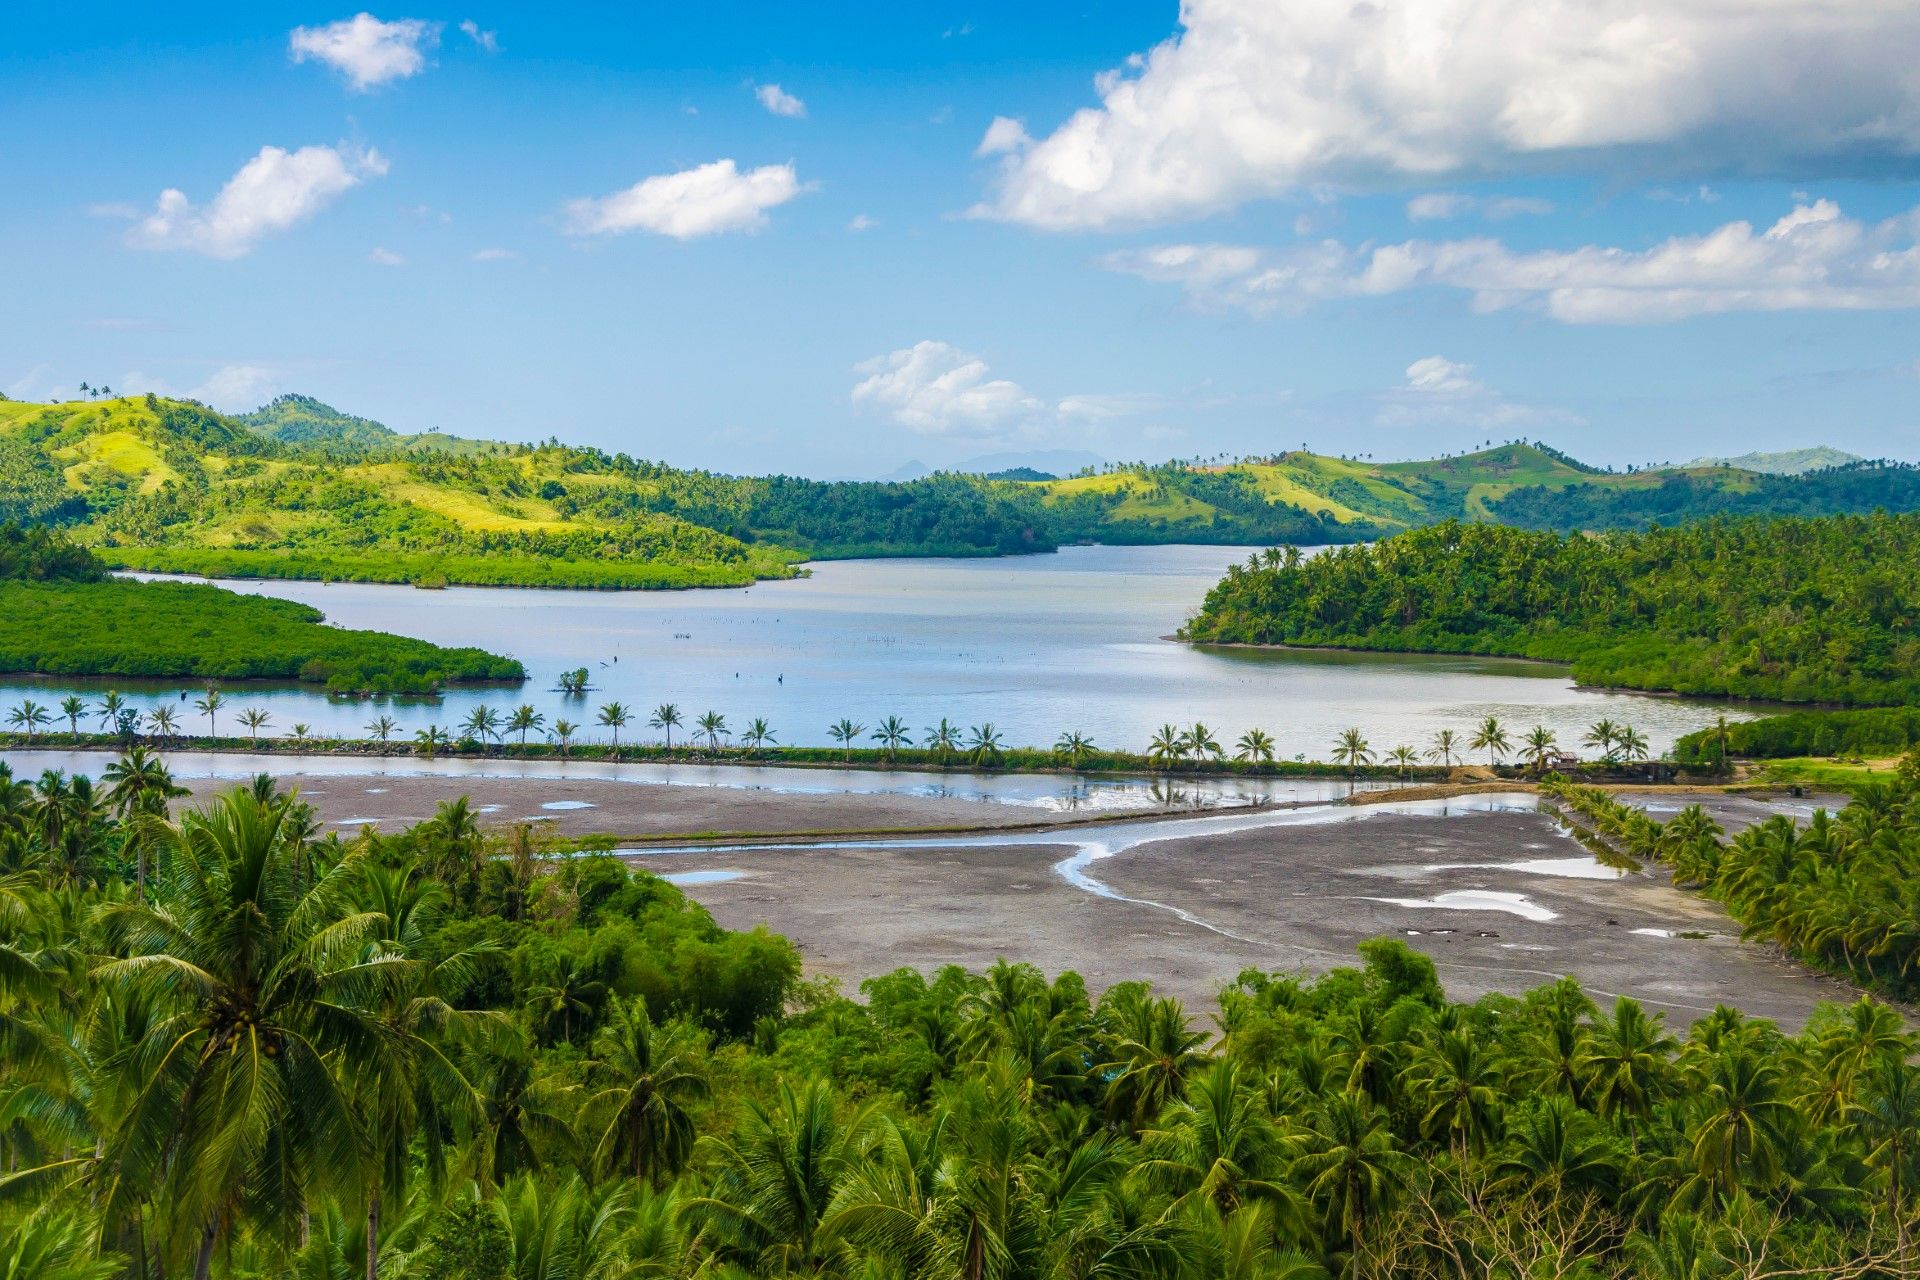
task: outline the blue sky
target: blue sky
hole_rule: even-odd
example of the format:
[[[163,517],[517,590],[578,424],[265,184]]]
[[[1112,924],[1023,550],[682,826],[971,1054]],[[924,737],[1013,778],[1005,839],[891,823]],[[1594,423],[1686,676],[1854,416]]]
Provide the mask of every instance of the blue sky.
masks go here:
[[[1404,458],[1524,435],[1612,465],[1829,442],[1871,456],[1920,457],[1920,182],[1919,12],[1879,4],[1778,0],[1741,12],[1700,0],[1385,0],[1369,8],[1335,0],[1190,0],[1189,5],[776,5],[320,9],[271,5],[33,5],[9,15],[0,69],[0,392],[26,399],[70,395],[80,381],[195,395],[231,410],[297,390],[403,429],[568,440],[719,469],[861,476],[1003,451],[1075,449],[1116,460],[1312,448]]]

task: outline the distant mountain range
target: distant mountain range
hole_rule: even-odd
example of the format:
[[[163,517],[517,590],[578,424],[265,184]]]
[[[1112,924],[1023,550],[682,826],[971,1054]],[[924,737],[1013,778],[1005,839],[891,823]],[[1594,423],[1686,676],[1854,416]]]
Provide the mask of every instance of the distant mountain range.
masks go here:
[[[943,471],[977,475],[1030,479],[1057,479],[1075,475],[1084,470],[1105,466],[1105,460],[1096,454],[1082,450],[1051,450],[1023,452],[1003,452],[977,456],[956,464],[935,469],[915,459],[877,479],[889,482],[911,481]],[[1037,473],[1011,477],[1010,473]]]
[[[1753,452],[1731,457],[1704,457],[1686,465],[1690,467],[1723,466],[1759,473],[1781,475],[1798,475],[1814,470],[1847,465],[1864,461],[1863,457],[1829,446],[1816,446],[1792,450],[1773,452]]]
[[[1514,443],[1453,457],[1384,463],[1295,451],[1223,464],[1107,465],[1085,452],[995,453],[933,475],[887,483],[719,475],[558,443],[512,444],[429,433],[408,436],[305,396],[284,396],[254,413],[228,417],[192,401],[140,396],[41,405],[0,400],[0,519],[63,525],[114,566],[221,575],[516,585],[647,587],[734,585],[793,573],[803,559],[884,555],[988,555],[1043,551],[1071,543],[1344,544],[1452,519],[1558,529],[1609,530],[1725,516],[1920,509],[1920,468],[1856,461],[1829,450],[1798,475],[1720,464],[1614,472],[1590,466],[1541,444]]]

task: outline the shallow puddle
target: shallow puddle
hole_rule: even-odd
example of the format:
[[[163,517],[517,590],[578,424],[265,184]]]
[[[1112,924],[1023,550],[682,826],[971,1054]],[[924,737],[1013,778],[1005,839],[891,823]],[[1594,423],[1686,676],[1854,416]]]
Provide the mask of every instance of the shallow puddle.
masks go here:
[[[1547,922],[1558,918],[1558,913],[1532,902],[1522,894],[1483,890],[1461,890],[1441,893],[1429,899],[1379,898],[1373,900],[1411,908],[1503,912],[1535,922]]]

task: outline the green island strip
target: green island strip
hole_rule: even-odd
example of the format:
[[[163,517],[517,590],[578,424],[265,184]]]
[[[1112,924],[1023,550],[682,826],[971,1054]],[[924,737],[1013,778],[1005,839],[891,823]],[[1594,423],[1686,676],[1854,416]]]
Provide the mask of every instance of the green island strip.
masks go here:
[[[561,1276],[1244,1278],[1911,1276],[1920,1175],[1920,1065],[1901,1013],[1870,999],[1822,1007],[1797,1035],[1724,1006],[1686,1030],[1624,996],[1599,1005],[1572,979],[1465,1003],[1448,999],[1431,960],[1394,938],[1361,943],[1357,963],[1314,978],[1248,969],[1220,990],[1215,1028],[1137,980],[1094,994],[1080,977],[1006,959],[985,972],[901,969],[863,982],[857,998],[804,976],[798,948],[766,930],[728,931],[674,886],[585,842],[546,843],[526,825],[484,831],[463,800],[404,832],[316,838],[314,814],[269,777],[169,817],[177,788],[158,759],[139,752],[90,779],[0,780],[0,1036],[2,1245],[32,1280],[363,1275],[458,1280]],[[1724,846],[1687,814],[1661,826],[1575,791],[1562,799],[1634,849],[1666,849],[1678,876],[1707,882],[1763,934],[1818,960],[1900,990],[1915,942],[1881,926],[1903,905],[1910,926],[1915,879],[1864,833],[1889,830],[1910,850],[1918,807],[1911,779],[1803,832],[1771,824]],[[1826,930],[1854,893],[1892,895],[1847,938]]]
[[[214,681],[281,679],[316,683],[338,693],[427,693],[455,681],[520,681],[526,677],[521,663],[474,648],[446,648],[403,636],[326,626],[321,611],[296,602],[239,594],[206,584],[136,581],[109,577],[96,557],[49,531],[0,525],[0,671],[42,674]]]
[[[1671,529],[1570,536],[1453,521],[1310,557],[1293,548],[1269,551],[1230,569],[1180,635],[1204,644],[1335,646],[1379,651],[1509,655],[1571,663],[1574,679],[1589,686],[1853,706],[1907,705],[1920,701],[1920,514],[1716,520]]]

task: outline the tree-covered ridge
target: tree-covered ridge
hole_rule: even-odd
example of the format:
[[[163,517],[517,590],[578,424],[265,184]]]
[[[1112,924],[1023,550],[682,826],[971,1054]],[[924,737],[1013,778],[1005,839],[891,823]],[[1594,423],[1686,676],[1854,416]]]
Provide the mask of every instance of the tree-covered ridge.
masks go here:
[[[106,576],[105,568],[94,555],[53,530],[8,523],[0,525],[0,581],[59,581],[82,582],[98,581]]]
[[[1818,516],[1842,512],[1909,511],[1920,507],[1920,468],[1903,462],[1860,462],[1783,474],[1740,475],[1740,483],[1727,483],[1720,471],[1647,474],[1659,477],[1657,483],[1632,487],[1585,485],[1554,488],[1535,486],[1516,489],[1489,505],[1491,516],[1502,523],[1561,531],[1643,528],[1653,523],[1670,524],[1717,516],[1770,515]]]
[[[100,784],[50,775],[30,786],[0,774],[0,1101],[0,1251],[17,1280],[176,1276],[524,1280],[570,1277],[1275,1278],[1894,1276],[1913,1273],[1920,1151],[1920,1069],[1899,1014],[1867,1000],[1824,1010],[1796,1036],[1722,1008],[1683,1031],[1629,998],[1598,1007],[1571,981],[1464,1005],[1447,1001],[1430,962],[1395,939],[1364,944],[1362,964],[1312,981],[1248,971],[1221,993],[1217,1038],[1138,982],[1093,996],[1079,979],[1004,961],[986,973],[900,971],[864,984],[861,1001],[800,980],[796,955],[780,938],[723,931],[670,885],[601,855],[542,847],[526,828],[484,833],[461,801],[405,834],[319,837],[309,809],[267,779],[175,821],[162,816],[174,787],[159,760],[139,754],[116,763]]]
[[[1340,646],[1389,651],[1505,654],[1572,662],[1575,678],[1586,684],[1792,701],[1882,705],[1912,702],[1920,687],[1920,514],[1765,520],[1718,520],[1676,528],[1588,537],[1452,522],[1306,558],[1293,548],[1253,557],[1218,583],[1182,634],[1197,642]]]

